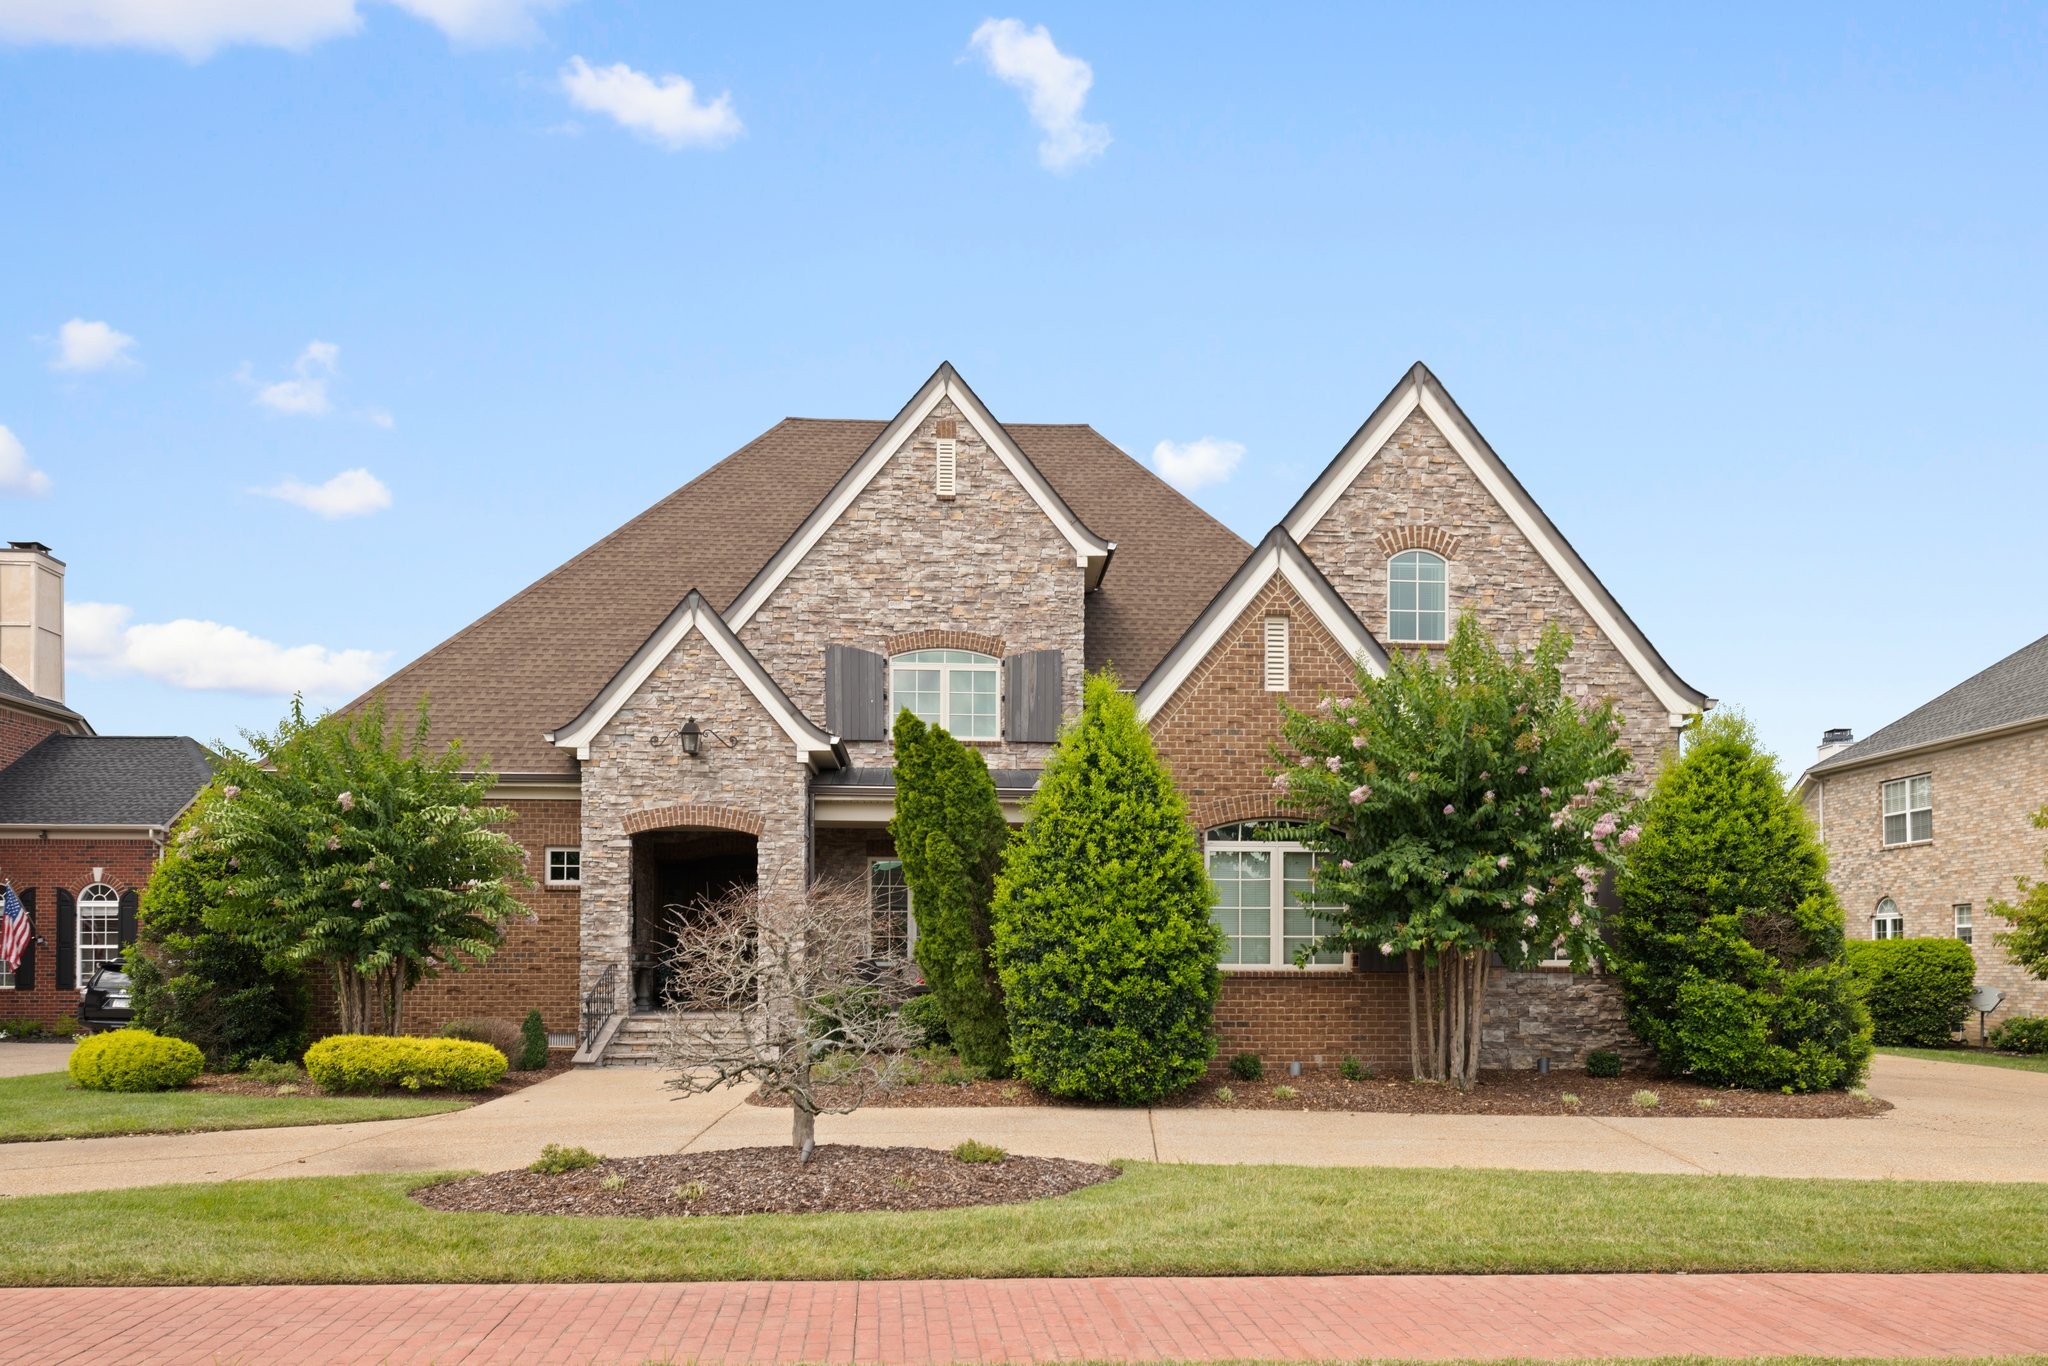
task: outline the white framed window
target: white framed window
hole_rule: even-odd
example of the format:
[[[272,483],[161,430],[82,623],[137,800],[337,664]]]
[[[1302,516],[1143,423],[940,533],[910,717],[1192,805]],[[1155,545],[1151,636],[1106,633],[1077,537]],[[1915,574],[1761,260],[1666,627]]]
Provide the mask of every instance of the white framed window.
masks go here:
[[[1881,786],[1883,821],[1883,843],[1888,846],[1931,841],[1933,828],[1930,773],[1883,782]]]
[[[898,655],[892,661],[892,694],[895,710],[907,709],[928,724],[942,726],[957,739],[999,739],[998,670],[995,658],[967,650],[929,649]]]
[[[1264,690],[1271,692],[1286,692],[1289,686],[1290,654],[1290,623],[1286,616],[1274,616],[1265,618],[1263,639],[1264,651]]]
[[[1872,919],[1872,939],[1877,940],[1904,938],[1902,914],[1893,899],[1886,897],[1879,901]]]
[[[1425,550],[1407,550],[1394,555],[1389,562],[1389,640],[1404,643],[1441,643],[1447,640],[1448,621],[1447,562],[1440,556]]]
[[[120,957],[119,926],[119,895],[110,885],[95,882],[79,892],[76,904],[77,985],[83,990],[97,968]]]
[[[1968,903],[1959,903],[1952,906],[1954,937],[1967,944],[1973,943],[1973,906]]]
[[[580,885],[580,847],[550,847],[545,850],[545,883],[549,886],[571,886]]]
[[[871,910],[870,953],[873,958],[903,960],[910,959],[915,939],[915,925],[911,910],[911,895],[905,879],[901,861],[897,859],[874,859],[869,864]]]
[[[1292,825],[1271,821],[1238,823],[1212,829],[1205,838],[1207,866],[1217,896],[1211,914],[1225,936],[1224,967],[1292,967],[1297,953],[1337,927],[1334,921],[1314,915],[1319,908],[1313,901],[1313,873],[1320,856],[1286,837]],[[1319,968],[1344,968],[1348,954],[1328,952],[1311,957],[1308,965]]]

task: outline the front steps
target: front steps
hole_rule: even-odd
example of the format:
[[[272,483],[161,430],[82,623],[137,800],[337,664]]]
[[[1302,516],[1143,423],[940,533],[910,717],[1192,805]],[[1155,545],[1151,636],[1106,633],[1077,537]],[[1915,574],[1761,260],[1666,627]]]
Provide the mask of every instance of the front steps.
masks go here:
[[[661,1012],[636,1012],[613,1018],[590,1052],[595,1058],[580,1053],[577,1060],[581,1065],[651,1067],[660,1065],[660,1045],[667,1027],[667,1017]],[[736,1033],[741,1027],[736,1019],[707,1012],[683,1017],[694,1027]]]

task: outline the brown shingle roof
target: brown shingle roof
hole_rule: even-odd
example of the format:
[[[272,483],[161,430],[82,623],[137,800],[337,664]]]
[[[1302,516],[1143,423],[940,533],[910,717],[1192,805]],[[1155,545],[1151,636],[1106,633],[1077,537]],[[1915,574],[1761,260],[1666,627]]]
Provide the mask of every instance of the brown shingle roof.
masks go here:
[[[459,736],[500,773],[575,775],[575,757],[541,737],[578,714],[692,588],[724,611],[887,425],[883,421],[787,419],[379,684],[394,714],[407,714],[423,692],[430,696],[435,741]],[[1015,441],[1087,526],[1118,545],[1101,590],[1087,599],[1088,667],[1114,661],[1129,687],[1143,679],[1241,562],[1248,549],[1241,540],[1086,425],[1005,424]]]

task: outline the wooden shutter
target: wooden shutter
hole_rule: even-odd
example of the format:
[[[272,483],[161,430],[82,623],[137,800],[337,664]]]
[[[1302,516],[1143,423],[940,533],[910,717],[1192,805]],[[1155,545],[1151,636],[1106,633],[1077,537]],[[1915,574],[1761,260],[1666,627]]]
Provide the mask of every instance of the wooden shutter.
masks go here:
[[[826,728],[846,741],[877,741],[887,739],[889,718],[885,692],[887,661],[879,654],[846,646],[827,646],[825,664],[826,686]]]
[[[77,931],[75,897],[71,892],[60,888],[57,892],[57,927],[55,951],[56,955],[54,984],[59,988],[75,988],[77,984]]]
[[[1057,739],[1063,714],[1062,697],[1063,672],[1061,650],[1027,651],[1004,660],[1007,713],[1006,724],[1007,739],[1020,742],[1051,742]]]
[[[1267,617],[1264,622],[1264,687],[1266,691],[1285,692],[1289,687],[1289,619],[1285,617]]]
[[[29,915],[31,933],[22,953],[21,960],[15,974],[15,983],[18,991],[33,988],[35,981],[35,960],[36,936],[40,929],[34,918],[36,889],[30,888],[17,892],[25,912]]]
[[[942,437],[936,443],[935,492],[940,499],[953,499],[956,495],[957,443],[953,437]]]
[[[139,903],[139,893],[132,888],[120,894],[118,905],[117,933],[119,946],[124,950],[137,940],[137,914]]]

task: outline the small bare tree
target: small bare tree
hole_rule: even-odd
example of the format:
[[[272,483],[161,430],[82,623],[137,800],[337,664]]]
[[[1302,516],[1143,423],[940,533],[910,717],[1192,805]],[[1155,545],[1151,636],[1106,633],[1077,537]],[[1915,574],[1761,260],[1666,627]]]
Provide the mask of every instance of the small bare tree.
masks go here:
[[[661,1065],[679,1074],[667,1084],[691,1095],[754,1080],[767,1096],[787,1097],[793,1108],[792,1144],[807,1163],[813,1150],[818,1113],[849,1113],[896,1080],[902,1055],[916,1040],[897,1012],[911,985],[906,965],[871,957],[868,888],[859,880],[826,880],[764,916],[755,887],[737,888],[696,906],[667,908],[676,916],[677,934],[666,997]],[[832,1087],[829,1105],[821,1088]]]

